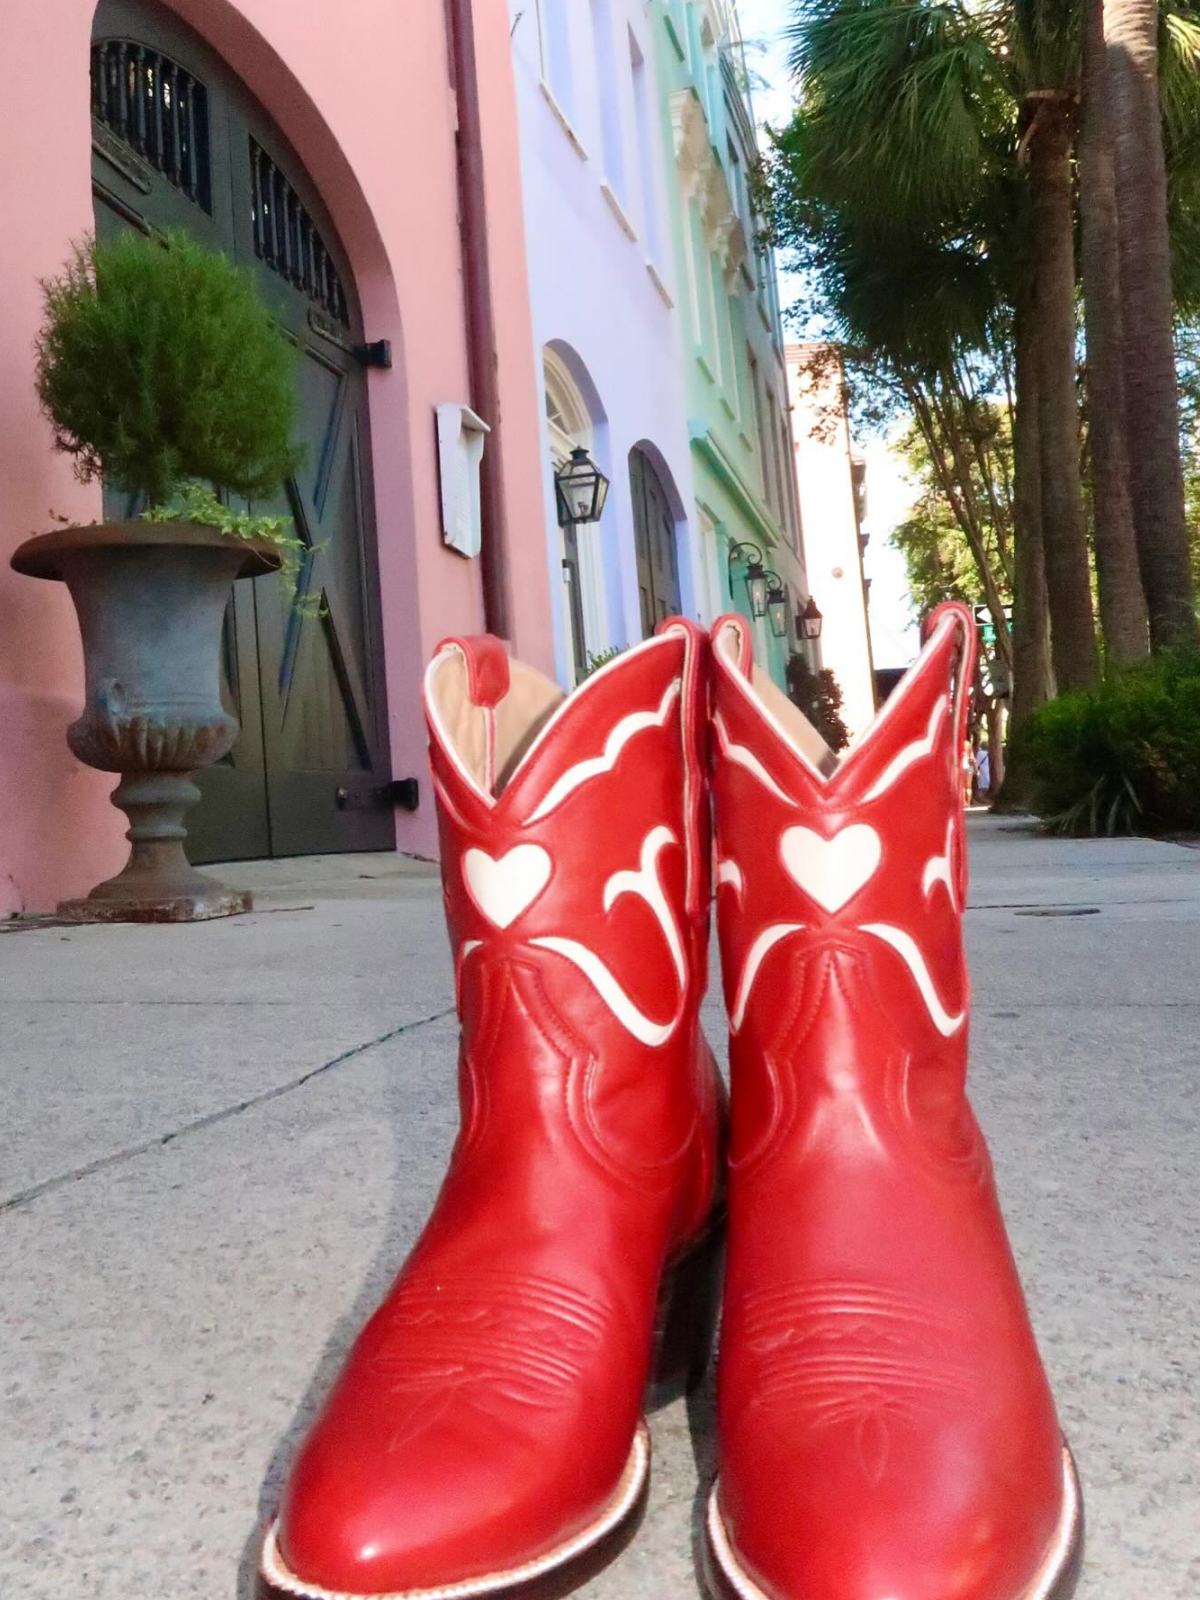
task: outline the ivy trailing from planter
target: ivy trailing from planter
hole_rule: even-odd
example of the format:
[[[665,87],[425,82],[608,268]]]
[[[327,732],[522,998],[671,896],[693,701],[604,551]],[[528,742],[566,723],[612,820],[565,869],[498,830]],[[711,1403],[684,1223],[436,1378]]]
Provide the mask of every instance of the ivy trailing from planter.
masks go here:
[[[164,506],[146,506],[140,520],[159,523],[190,521],[213,527],[227,535],[249,541],[265,539],[278,547],[280,554],[279,578],[293,591],[293,605],[302,615],[318,617],[329,614],[320,595],[300,589],[307,557],[324,546],[310,546],[295,535],[292,519],[288,517],[236,512],[220,500],[208,485],[193,481],[183,485]]]

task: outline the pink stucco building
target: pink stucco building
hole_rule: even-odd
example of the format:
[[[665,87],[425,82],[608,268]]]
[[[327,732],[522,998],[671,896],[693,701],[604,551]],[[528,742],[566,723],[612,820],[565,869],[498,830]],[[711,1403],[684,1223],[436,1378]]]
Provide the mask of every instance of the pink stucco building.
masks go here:
[[[269,588],[239,599],[226,640],[244,737],[226,770],[215,770],[193,833],[207,859],[370,846],[433,853],[434,831],[418,696],[419,666],[441,634],[501,623],[515,652],[546,670],[553,667],[541,483],[540,392],[531,331],[507,8],[465,0],[299,5],[290,0],[72,0],[44,0],[5,8],[6,93],[0,104],[0,282],[0,884],[0,913],[43,911],[116,869],[123,857],[122,820],[106,801],[113,780],[77,764],[63,734],[82,701],[77,624],[66,591],[10,572],[11,549],[59,516],[86,523],[102,515],[101,491],[75,482],[69,461],[55,454],[32,388],[41,276],[56,272],[74,242],[92,229],[185,227],[250,264],[303,351],[301,411],[308,432],[309,464],[288,491],[292,508],[314,547],[313,583],[330,596],[329,618],[300,626]],[[492,426],[484,500],[489,569],[444,544],[435,410],[446,403],[470,404]],[[411,814],[378,800],[383,784],[412,774],[422,779],[420,807]]]

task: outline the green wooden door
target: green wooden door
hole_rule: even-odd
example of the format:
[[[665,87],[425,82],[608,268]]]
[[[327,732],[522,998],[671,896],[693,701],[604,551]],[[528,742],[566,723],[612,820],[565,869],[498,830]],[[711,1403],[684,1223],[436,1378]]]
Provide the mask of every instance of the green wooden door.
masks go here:
[[[229,758],[199,777],[204,797],[190,825],[190,852],[197,861],[394,847],[394,814],[380,792],[389,778],[365,371],[359,358],[364,333],[352,273],[327,214],[290,147],[232,72],[195,34],[152,0],[101,0],[94,23],[92,59],[93,169],[97,230],[183,228],[253,270],[264,298],[299,350],[298,427],[305,460],[274,501],[254,508],[288,513],[308,551],[300,581],[304,592],[320,599],[320,615],[298,611],[279,577],[234,585],[224,637],[226,692],[243,730]],[[108,494],[107,514],[129,512]]]

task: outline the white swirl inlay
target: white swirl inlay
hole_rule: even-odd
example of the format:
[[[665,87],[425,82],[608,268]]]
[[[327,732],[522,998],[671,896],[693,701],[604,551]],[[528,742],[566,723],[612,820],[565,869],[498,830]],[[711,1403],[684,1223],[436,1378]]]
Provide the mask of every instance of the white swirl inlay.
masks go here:
[[[933,1023],[944,1037],[950,1037],[964,1024],[966,1011],[953,1015],[946,1010],[938,996],[921,950],[914,939],[902,930],[888,924],[863,924],[862,931],[871,934],[891,946],[902,958],[915,981]]]
[[[629,714],[616,724],[606,739],[602,754],[579,762],[566,769],[553,784],[527,819],[530,823],[539,821],[558,807],[569,795],[592,779],[612,770],[626,744],[638,733],[653,727],[665,727],[673,705],[681,691],[681,680],[677,678],[668,687],[656,711],[642,711]]]

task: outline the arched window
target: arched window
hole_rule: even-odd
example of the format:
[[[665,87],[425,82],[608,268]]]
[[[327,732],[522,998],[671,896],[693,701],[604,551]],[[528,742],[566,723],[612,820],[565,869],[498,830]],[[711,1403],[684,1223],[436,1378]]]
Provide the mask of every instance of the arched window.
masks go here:
[[[681,596],[675,518],[670,497],[650,453],[635,445],[628,454],[639,590],[640,619],[644,638],[649,638],[660,622],[681,612]]]
[[[571,676],[574,683],[586,675],[589,651],[598,651],[604,643],[603,600],[603,578],[596,527],[568,525],[560,528],[562,573]],[[543,352],[545,410],[552,468],[555,472],[569,459],[573,448],[582,447],[595,457],[594,421],[583,394],[563,357],[550,345]]]
[[[561,356],[548,346],[544,352],[545,405],[552,455],[557,467],[568,459],[573,448],[580,445],[591,453],[593,448],[593,429],[591,417],[579,388]]]

